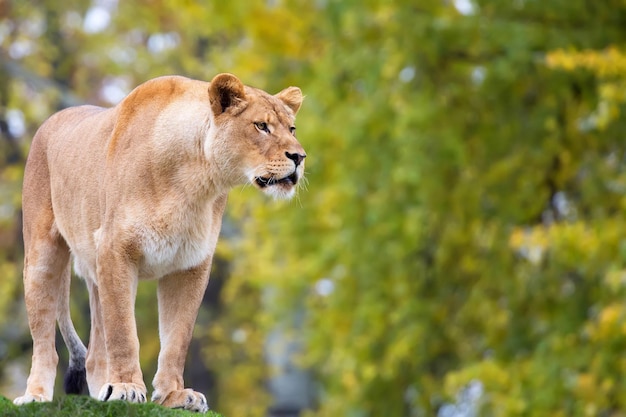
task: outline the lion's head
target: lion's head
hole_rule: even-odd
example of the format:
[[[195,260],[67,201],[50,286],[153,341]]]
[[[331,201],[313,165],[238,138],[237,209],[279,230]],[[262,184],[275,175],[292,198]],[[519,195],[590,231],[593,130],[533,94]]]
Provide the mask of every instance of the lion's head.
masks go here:
[[[296,185],[303,179],[305,151],[296,138],[295,117],[302,103],[303,97],[300,89],[296,87],[289,87],[275,95],[271,95],[261,90],[243,85],[239,79],[231,74],[219,74],[211,82],[209,88],[209,97],[213,114],[211,124],[214,134],[210,150],[222,166],[223,175],[228,175],[228,180],[236,183],[247,182],[275,198],[291,198],[295,193]]]

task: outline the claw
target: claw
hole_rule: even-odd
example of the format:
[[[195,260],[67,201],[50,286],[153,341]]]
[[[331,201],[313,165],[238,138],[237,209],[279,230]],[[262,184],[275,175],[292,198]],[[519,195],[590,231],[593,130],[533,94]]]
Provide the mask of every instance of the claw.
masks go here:
[[[102,401],[107,401],[120,400],[135,403],[141,403],[145,402],[145,387],[138,384],[130,383],[120,383],[110,384],[110,383],[103,386],[98,397]]]

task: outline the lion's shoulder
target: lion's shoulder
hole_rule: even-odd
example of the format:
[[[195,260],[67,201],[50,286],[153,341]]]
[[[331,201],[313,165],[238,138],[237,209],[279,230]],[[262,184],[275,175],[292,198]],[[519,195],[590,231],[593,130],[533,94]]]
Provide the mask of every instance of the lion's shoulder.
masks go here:
[[[108,148],[108,156],[112,155],[120,149],[120,141],[143,141],[157,125],[166,125],[171,132],[177,126],[184,130],[194,130],[192,124],[202,125],[208,117],[210,109],[208,98],[208,83],[180,76],[162,76],[145,82],[134,89],[119,103],[112,110],[110,115],[114,120],[114,126]]]
[[[206,99],[208,95],[207,91],[209,83],[176,75],[164,76],[149,80],[141,84],[134,89],[116,106],[120,108],[120,114],[129,113],[136,113],[138,110],[143,111],[147,108],[153,107],[160,108],[169,104],[174,101],[195,99]]]

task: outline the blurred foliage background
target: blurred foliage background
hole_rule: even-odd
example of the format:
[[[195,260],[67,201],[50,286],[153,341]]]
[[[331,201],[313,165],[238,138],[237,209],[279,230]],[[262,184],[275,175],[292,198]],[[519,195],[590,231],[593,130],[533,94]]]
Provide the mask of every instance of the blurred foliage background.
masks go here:
[[[268,358],[268,336],[279,330],[281,344],[291,346],[290,361],[314,380],[314,399],[306,416],[608,416],[626,416],[626,155],[624,150],[626,85],[626,2],[622,0],[255,0],[240,2],[73,0],[0,0],[0,393],[17,396],[24,383],[30,359],[30,338],[23,308],[21,278],[20,191],[25,157],[35,129],[54,111],[80,102],[112,106],[136,85],[155,76],[174,73],[207,80],[220,71],[235,72],[245,83],[276,92],[289,85],[299,85],[307,96],[298,118],[298,137],[307,150],[307,183],[293,202],[273,203],[249,188],[233,190],[210,286],[197,326],[186,382],[209,392],[212,406],[226,416],[264,416],[272,401],[267,381],[278,371]],[[158,349],[154,284],[140,285],[137,312],[146,382],[152,378]],[[88,335],[88,311],[84,285],[75,279],[73,313],[83,339]],[[90,167],[75,167],[78,175]]]

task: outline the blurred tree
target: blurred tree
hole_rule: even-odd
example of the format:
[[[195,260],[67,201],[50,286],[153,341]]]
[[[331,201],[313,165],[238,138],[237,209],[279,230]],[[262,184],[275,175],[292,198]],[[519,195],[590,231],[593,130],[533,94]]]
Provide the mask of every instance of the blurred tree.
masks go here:
[[[598,101],[597,108],[584,121],[584,129],[598,129],[602,130],[610,123],[617,119],[621,113],[620,108],[626,100],[626,54],[613,46],[602,50],[588,50],[577,52],[568,52],[562,49],[551,52],[547,56],[547,63],[550,67],[573,71],[580,69],[589,70],[598,80]]]
[[[316,22],[310,38],[321,37],[301,70],[302,86],[307,95],[298,130],[309,153],[307,164],[310,187],[289,208],[258,204],[246,217],[244,236],[237,247],[233,281],[276,288],[257,323],[276,323],[305,305],[308,320],[303,328],[306,349],[302,361],[316,371],[322,382],[319,415],[389,416],[418,415],[460,416],[470,405],[478,415],[617,415],[626,411],[621,396],[624,311],[621,307],[625,254],[623,120],[614,116],[599,129],[585,124],[602,98],[593,73],[556,71],[547,66],[546,53],[561,49],[593,50],[624,43],[626,18],[624,2],[554,1],[540,3],[496,1],[359,2],[327,1],[305,15]]]

